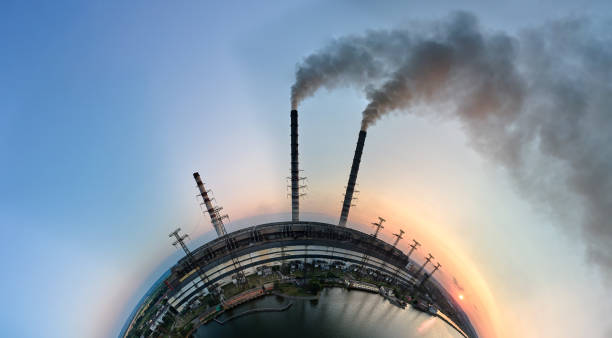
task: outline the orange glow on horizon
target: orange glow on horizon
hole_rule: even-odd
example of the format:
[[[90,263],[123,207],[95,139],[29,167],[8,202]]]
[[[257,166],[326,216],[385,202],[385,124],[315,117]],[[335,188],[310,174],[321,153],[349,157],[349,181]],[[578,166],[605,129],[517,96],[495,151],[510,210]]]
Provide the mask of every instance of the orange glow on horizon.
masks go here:
[[[459,241],[451,241],[440,225],[445,220],[439,220],[433,215],[424,214],[412,209],[412,205],[408,202],[400,205],[395,200],[378,197],[374,200],[366,202],[380,213],[388,215],[389,225],[381,237],[390,241],[389,233],[394,233],[401,228],[406,230],[411,238],[417,238],[423,247],[416,251],[412,257],[419,264],[426,252],[433,252],[437,261],[445,262],[444,267],[436,273],[435,279],[442,284],[451,295],[455,295],[477,331],[482,337],[512,337],[504,332],[500,311],[490,287],[483,274],[469,257]],[[362,210],[356,209],[353,215],[353,224],[368,224],[369,216]],[[469,300],[465,299],[464,292],[453,281],[454,277],[463,287],[472,290],[478,290],[476,297],[471,296]],[[409,249],[408,241],[399,243],[398,247],[405,252]],[[457,295],[463,295],[463,300]]]
[[[384,230],[379,236],[386,241],[391,243],[394,239],[391,234],[403,229],[409,234],[406,239],[398,244],[398,248],[405,252],[409,250],[407,238],[417,238],[423,247],[414,252],[411,258],[416,260],[417,264],[421,264],[425,253],[431,251],[436,257],[436,261],[444,262],[444,267],[436,273],[435,279],[443,285],[450,295],[454,295],[480,335],[486,337],[508,337],[512,335],[502,333],[508,329],[503,326],[500,312],[490,286],[482,273],[469,258],[459,241],[453,241],[449,240],[448,234],[441,230],[441,221],[430,215],[423,215],[412,209],[410,204],[397,205],[397,201],[379,198],[378,200],[367,201],[371,208],[376,209],[379,213],[387,215],[389,221]],[[368,232],[373,232],[367,225],[371,219],[371,212],[355,208],[349,222],[351,227]],[[332,210],[331,204],[323,205],[319,199],[313,206],[306,204],[303,211],[316,210],[318,214],[332,216],[338,215],[338,210]],[[479,290],[474,294],[470,293],[470,298],[466,299],[463,291],[453,281],[454,277],[462,286],[474,290]],[[254,211],[245,211],[246,219],[259,214]],[[277,210],[272,211],[282,212],[280,205]],[[212,231],[209,227],[205,233]]]

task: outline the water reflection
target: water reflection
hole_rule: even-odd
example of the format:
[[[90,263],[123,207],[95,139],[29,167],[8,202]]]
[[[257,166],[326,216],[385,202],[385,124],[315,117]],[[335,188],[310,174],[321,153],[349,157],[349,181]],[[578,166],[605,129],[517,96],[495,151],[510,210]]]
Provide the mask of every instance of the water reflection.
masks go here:
[[[213,322],[199,328],[195,337],[235,337],[239,336],[258,337],[268,337],[285,336],[293,338],[312,337],[350,337],[354,338],[377,337],[461,337],[456,331],[440,320],[408,307],[403,310],[391,304],[378,295],[362,292],[336,288],[323,290],[317,301],[286,299],[276,296],[270,296],[239,306],[232,311],[234,315],[250,309],[265,307],[279,308],[292,301],[294,305],[286,312],[276,312],[256,313],[235,319],[222,326]],[[230,316],[225,314],[218,319],[225,320]]]

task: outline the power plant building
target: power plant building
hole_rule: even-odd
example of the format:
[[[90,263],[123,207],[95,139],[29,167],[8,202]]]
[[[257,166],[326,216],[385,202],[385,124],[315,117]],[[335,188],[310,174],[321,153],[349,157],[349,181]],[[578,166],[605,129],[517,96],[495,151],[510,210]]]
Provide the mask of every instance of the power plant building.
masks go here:
[[[231,253],[239,263],[242,274],[249,275],[257,273],[257,267],[278,265],[296,260],[309,263],[324,262],[330,265],[339,261],[351,265],[360,265],[367,254],[368,258],[365,267],[385,275],[392,276],[397,273],[398,282],[405,285],[414,285],[419,282],[409,274],[405,267],[409,261],[408,257],[400,250],[381,240],[357,230],[325,223],[311,222],[297,222],[288,221],[258,225],[233,232],[228,234],[236,245]],[[224,239],[218,238],[191,252],[197,265],[209,279],[208,283],[202,281],[200,277],[184,257],[171,269],[171,275],[167,280],[173,291],[169,295],[169,304],[179,311],[183,311],[191,298],[197,295],[202,289],[211,290],[212,285],[222,286],[233,282],[234,276],[237,272]]]
[[[213,205],[198,173],[194,173],[194,178],[218,238],[192,251],[185,249],[187,256],[180,260],[171,270],[171,275],[165,280],[169,288],[169,304],[178,311],[183,311],[193,297],[211,292],[216,288],[243,280],[244,276],[254,274],[264,266],[273,266],[296,261],[302,265],[307,263],[333,265],[341,262],[345,265],[373,271],[378,275],[386,276],[405,286],[418,284],[418,280],[411,276],[405,268],[411,260],[402,251],[374,236],[345,227],[353,198],[361,158],[367,133],[363,129],[359,133],[341,213],[339,225],[316,222],[299,221],[300,182],[303,178],[299,177],[298,128],[298,110],[292,110],[290,114],[291,124],[291,163],[290,180],[292,221],[263,224],[227,233],[222,220],[228,216],[220,214],[221,208]]]

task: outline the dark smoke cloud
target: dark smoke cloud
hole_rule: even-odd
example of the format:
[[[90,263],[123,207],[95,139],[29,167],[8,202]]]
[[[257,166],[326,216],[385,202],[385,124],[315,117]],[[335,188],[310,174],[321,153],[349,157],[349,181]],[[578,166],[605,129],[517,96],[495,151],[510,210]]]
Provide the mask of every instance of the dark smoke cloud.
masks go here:
[[[467,14],[456,14],[452,21],[444,24],[432,38],[424,38],[413,45],[406,60],[381,87],[369,90],[367,94],[370,102],[364,111],[362,129],[366,129],[381,117],[394,110],[410,108],[411,104],[452,99],[458,105],[456,114],[467,119],[476,119],[482,122],[499,119],[508,120],[519,111],[523,98],[523,87],[520,79],[517,75],[512,60],[515,54],[513,40],[504,35],[484,36],[479,30],[475,17]]]
[[[537,28],[524,30],[517,35],[486,31],[481,28],[476,17],[468,13],[459,12],[442,21],[401,30],[368,32],[362,36],[352,36],[336,40],[299,64],[292,90],[292,103],[294,107],[321,87],[352,86],[363,90],[370,101],[363,113],[362,129],[366,129],[382,117],[394,111],[417,113],[423,105],[445,108],[426,112],[459,119],[475,149],[506,168],[526,195],[562,218],[570,219],[568,227],[582,233],[590,259],[600,265],[608,277],[612,277],[612,40],[605,32],[611,32],[610,27],[599,28],[596,24],[584,19],[570,19],[553,22]]]
[[[341,86],[350,86],[362,88],[388,76],[403,62],[411,47],[410,36],[403,32],[371,31],[365,36],[341,38],[333,41],[323,49],[309,56],[300,63],[296,72],[296,80],[291,89],[291,101],[292,109],[297,109],[298,104],[307,97],[311,96],[321,87],[332,89]]]
[[[331,89],[339,85],[344,85],[363,84],[365,81],[382,76],[384,64],[377,62],[370,52],[366,50],[361,46],[341,40],[333,43],[328,48],[328,52],[312,54],[304,60],[302,64],[296,72],[296,81],[291,90],[291,101],[292,109],[297,109],[298,104],[305,98],[314,94],[315,91],[321,87],[325,87]]]

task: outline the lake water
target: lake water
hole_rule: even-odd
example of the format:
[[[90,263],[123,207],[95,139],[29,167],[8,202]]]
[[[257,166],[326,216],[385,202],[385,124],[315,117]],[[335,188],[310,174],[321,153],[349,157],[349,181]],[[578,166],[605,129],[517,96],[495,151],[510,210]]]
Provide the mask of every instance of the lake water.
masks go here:
[[[451,327],[439,319],[417,311],[408,306],[404,309],[396,307],[377,294],[339,288],[323,289],[319,301],[285,299],[275,296],[269,296],[244,304],[217,318],[222,321],[229,317],[251,309],[265,307],[280,308],[290,302],[295,303],[289,310],[282,312],[267,312],[250,314],[230,321],[222,325],[213,321],[200,327],[196,333],[196,337],[287,337],[291,338],[314,337],[318,338],[327,337],[367,338],[374,337],[463,337]]]

